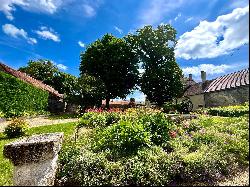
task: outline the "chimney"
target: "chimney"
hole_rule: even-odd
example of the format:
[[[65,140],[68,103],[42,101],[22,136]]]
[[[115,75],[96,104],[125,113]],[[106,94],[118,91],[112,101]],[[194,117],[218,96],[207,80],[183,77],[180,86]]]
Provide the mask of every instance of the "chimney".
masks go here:
[[[189,74],[189,81],[193,80],[192,79],[192,74]]]
[[[201,71],[201,76],[202,82],[205,82],[206,80],[206,72],[205,71]]]

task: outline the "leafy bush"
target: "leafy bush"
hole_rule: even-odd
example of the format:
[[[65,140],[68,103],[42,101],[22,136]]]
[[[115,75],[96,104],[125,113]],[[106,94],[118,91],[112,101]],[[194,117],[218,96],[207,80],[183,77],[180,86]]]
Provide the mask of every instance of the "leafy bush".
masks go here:
[[[169,102],[168,102],[163,105],[163,112],[166,113],[182,113],[186,114],[189,113],[188,108],[188,100],[184,100],[182,101],[177,103]]]
[[[87,127],[93,128],[98,127],[103,127],[108,126],[119,121],[120,119],[120,115],[118,112],[114,112],[104,111],[102,112],[88,112],[86,113],[80,118],[78,126],[79,128],[84,126]]]
[[[140,120],[144,124],[145,128],[146,131],[150,132],[151,136],[151,140],[154,144],[159,145],[160,145],[165,142],[166,142],[172,137],[170,136],[174,137],[176,132],[176,127],[174,123],[166,117],[164,113],[154,113],[152,114],[143,116]]]
[[[5,128],[4,133],[8,138],[14,138],[19,137],[25,135],[27,131],[29,126],[28,127],[28,123],[21,119],[13,119],[9,125]]]
[[[63,157],[60,158],[60,164],[58,178],[62,185],[110,185],[114,186],[119,185],[169,185],[173,182],[202,181],[213,181],[219,179],[223,176],[230,174],[238,168],[248,166],[249,150],[249,120],[246,116],[238,117],[200,116],[196,119],[190,120],[183,120],[181,117],[175,120],[168,119],[165,114],[155,110],[147,109],[143,110],[135,109],[130,109],[123,113],[119,113],[120,117],[119,121],[109,125],[96,128],[91,131],[91,136],[81,136],[71,148],[67,149],[63,149]],[[93,117],[90,114],[86,115],[86,119]]]
[[[245,103],[242,105],[230,106],[222,107],[218,107],[210,108],[207,110],[208,114],[216,116],[233,117],[238,117],[242,116],[246,114],[249,114],[249,103]]]
[[[101,114],[103,113],[92,112],[88,112],[86,113],[80,118],[78,127],[86,126],[92,128],[105,126],[106,124],[106,119],[105,115]]]
[[[144,130],[144,127],[142,123],[127,121],[122,121],[122,120],[118,122],[118,123],[108,127],[103,130],[97,131],[96,138],[95,148],[99,149],[100,150],[104,150],[108,149],[112,151],[113,152],[117,152],[122,153],[120,152],[130,153],[135,151],[139,148],[143,146],[148,146],[151,144],[150,137],[151,139],[150,133]]]
[[[163,111],[164,113],[168,113],[173,112],[177,110],[177,108],[176,104],[175,104],[171,102],[168,102],[164,104],[163,107]]]
[[[154,146],[150,148],[143,148],[138,150],[137,154],[118,161],[110,161],[107,157],[107,153],[105,152],[94,153],[93,151],[86,149],[82,149],[76,146],[72,146],[64,149],[60,157],[59,169],[57,175],[57,185],[69,185],[92,186],[99,186],[104,185],[113,186],[136,185],[166,185],[177,172],[180,166],[180,163],[177,156],[172,154],[168,155],[159,147]]]
[[[13,117],[22,116],[26,114],[33,114],[40,113],[46,110],[47,109],[48,101],[48,94],[47,92],[40,89],[36,88],[31,85],[24,82],[10,75],[3,72],[0,72],[0,96],[1,100],[0,105],[0,111],[4,112],[4,117],[8,117],[6,118]]]

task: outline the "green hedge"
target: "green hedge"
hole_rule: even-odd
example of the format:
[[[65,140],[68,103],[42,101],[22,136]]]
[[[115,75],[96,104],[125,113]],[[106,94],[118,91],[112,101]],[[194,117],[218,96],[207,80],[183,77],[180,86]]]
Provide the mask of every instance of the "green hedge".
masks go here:
[[[47,92],[37,88],[16,78],[15,77],[10,75],[3,72],[0,72],[0,113],[4,113],[4,117],[12,117],[21,116],[29,114],[35,114],[42,113],[47,109],[48,103],[48,98],[49,94]]]
[[[208,114],[215,116],[233,117],[238,117],[242,116],[246,114],[249,114],[249,103],[247,103],[249,102],[245,103],[241,105],[230,106],[220,107],[209,108],[207,111]]]

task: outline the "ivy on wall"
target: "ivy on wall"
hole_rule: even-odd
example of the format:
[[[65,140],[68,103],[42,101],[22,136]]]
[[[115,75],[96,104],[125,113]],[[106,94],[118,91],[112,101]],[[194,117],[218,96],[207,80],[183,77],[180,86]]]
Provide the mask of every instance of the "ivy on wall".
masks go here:
[[[4,115],[4,117],[14,117],[21,116],[29,114],[37,114],[42,113],[47,110],[48,104],[48,99],[49,93],[41,89],[35,87],[31,85],[20,80],[13,76],[0,71],[0,113],[2,112]]]

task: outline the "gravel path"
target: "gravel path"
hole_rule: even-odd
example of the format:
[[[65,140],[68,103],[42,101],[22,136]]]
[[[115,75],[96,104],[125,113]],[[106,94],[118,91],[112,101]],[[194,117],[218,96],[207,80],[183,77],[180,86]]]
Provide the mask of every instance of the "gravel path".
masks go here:
[[[34,117],[36,118],[32,118],[24,119],[29,123],[30,127],[34,127],[41,126],[52,125],[61,123],[76,122],[79,120],[77,118],[63,119],[48,119],[48,117]],[[12,121],[0,121],[0,132],[3,132],[5,127]]]

